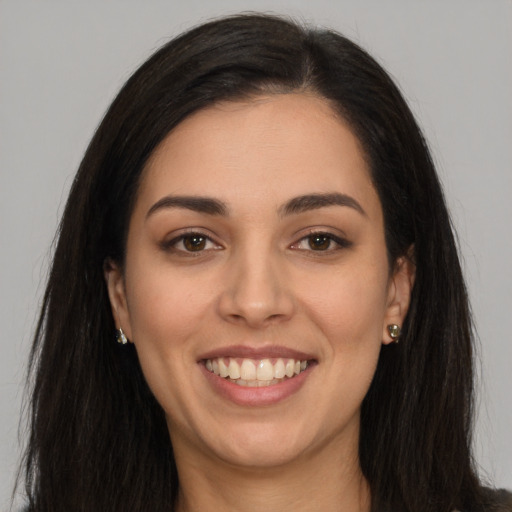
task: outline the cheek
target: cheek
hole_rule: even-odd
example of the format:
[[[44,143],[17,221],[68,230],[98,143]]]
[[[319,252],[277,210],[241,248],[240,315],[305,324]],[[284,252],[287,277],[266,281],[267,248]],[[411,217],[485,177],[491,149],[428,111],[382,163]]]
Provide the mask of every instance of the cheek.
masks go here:
[[[385,317],[387,298],[387,267],[353,266],[347,271],[342,270],[331,275],[328,285],[322,289],[309,283],[303,290],[303,303],[313,324],[321,331],[321,336],[324,340],[324,358],[325,380],[324,386],[333,392],[326,394],[325,400],[334,400],[326,406],[340,422],[346,421],[346,415],[350,415],[359,410],[360,405],[370,386],[378,361],[382,340],[382,328]]]
[[[139,361],[146,380],[155,397],[165,411],[183,410],[184,406],[182,396],[186,396],[183,390],[189,376],[186,369],[195,361],[193,353],[195,344],[207,318],[208,303],[211,299],[206,286],[201,287],[180,275],[156,266],[152,269],[141,271],[132,270],[133,279],[127,283],[128,305],[132,334]]]
[[[366,267],[360,270],[354,267],[350,267],[331,274],[325,286],[321,287],[313,285],[305,286],[303,292],[303,298],[310,315],[328,338],[333,350],[339,346],[352,347],[356,350],[363,349],[368,343],[380,345],[382,333],[382,328],[386,312],[387,288],[386,274],[376,268]]]
[[[195,279],[178,272],[172,272],[167,269],[156,266],[143,272],[139,271],[132,271],[133,281],[129,282],[127,288],[128,306],[130,319],[134,340],[139,343],[162,343],[168,348],[173,347],[185,340],[200,324],[211,297],[208,285],[202,280]]]

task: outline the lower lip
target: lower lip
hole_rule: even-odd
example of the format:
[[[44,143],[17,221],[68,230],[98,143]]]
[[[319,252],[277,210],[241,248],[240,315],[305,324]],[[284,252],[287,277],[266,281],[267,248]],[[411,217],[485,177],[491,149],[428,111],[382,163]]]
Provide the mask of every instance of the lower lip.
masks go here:
[[[263,387],[247,387],[236,384],[207,370],[203,363],[199,363],[200,368],[207,379],[216,392],[225,398],[238,405],[255,407],[275,404],[284,400],[299,391],[310,374],[315,365],[314,363],[309,364],[307,368],[299,374],[293,377],[276,384]]]

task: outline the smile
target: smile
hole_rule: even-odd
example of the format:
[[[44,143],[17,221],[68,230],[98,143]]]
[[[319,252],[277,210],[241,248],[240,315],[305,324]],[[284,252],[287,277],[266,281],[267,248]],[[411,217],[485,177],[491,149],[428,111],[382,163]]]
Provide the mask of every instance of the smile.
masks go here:
[[[255,359],[226,357],[217,357],[219,358],[206,359],[204,363],[207,370],[212,373],[229,381],[240,386],[249,387],[265,387],[275,385],[295,377],[307,369],[308,365],[308,360],[300,360],[289,358]]]

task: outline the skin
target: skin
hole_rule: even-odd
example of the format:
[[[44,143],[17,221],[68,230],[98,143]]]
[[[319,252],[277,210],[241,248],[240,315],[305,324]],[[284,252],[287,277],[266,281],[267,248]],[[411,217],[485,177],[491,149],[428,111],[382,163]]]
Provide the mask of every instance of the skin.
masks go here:
[[[144,171],[129,229],[124,269],[110,261],[105,272],[115,321],[135,345],[147,382],[165,412],[180,477],[179,510],[328,510],[370,510],[369,491],[358,462],[360,406],[372,380],[382,343],[391,343],[387,324],[403,324],[414,276],[408,260],[388,261],[384,237],[383,214],[360,144],[345,122],[335,115],[325,100],[303,93],[263,97],[217,105],[186,118],[159,146]],[[264,348],[277,345],[312,355],[315,360],[299,390],[279,402],[263,406],[239,405],[220,395],[205,377],[197,361],[204,353],[230,345]],[[282,205],[302,195],[335,193],[350,196],[360,207],[336,204],[284,214]],[[227,211],[224,216],[173,206],[154,207],[166,196],[208,197],[223,202]],[[200,251],[187,251],[193,238],[179,238],[190,231],[208,237]],[[315,245],[311,232],[322,232],[320,243]]]

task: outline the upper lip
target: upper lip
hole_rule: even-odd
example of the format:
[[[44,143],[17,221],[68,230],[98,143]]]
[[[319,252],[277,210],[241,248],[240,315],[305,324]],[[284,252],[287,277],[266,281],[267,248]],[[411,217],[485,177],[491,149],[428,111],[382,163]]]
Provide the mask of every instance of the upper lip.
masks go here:
[[[267,358],[285,358],[299,360],[303,361],[316,359],[313,355],[298,350],[283,346],[273,345],[255,347],[243,345],[230,345],[211,350],[200,356],[198,360],[216,359],[214,358],[225,357],[242,358],[259,360]]]

